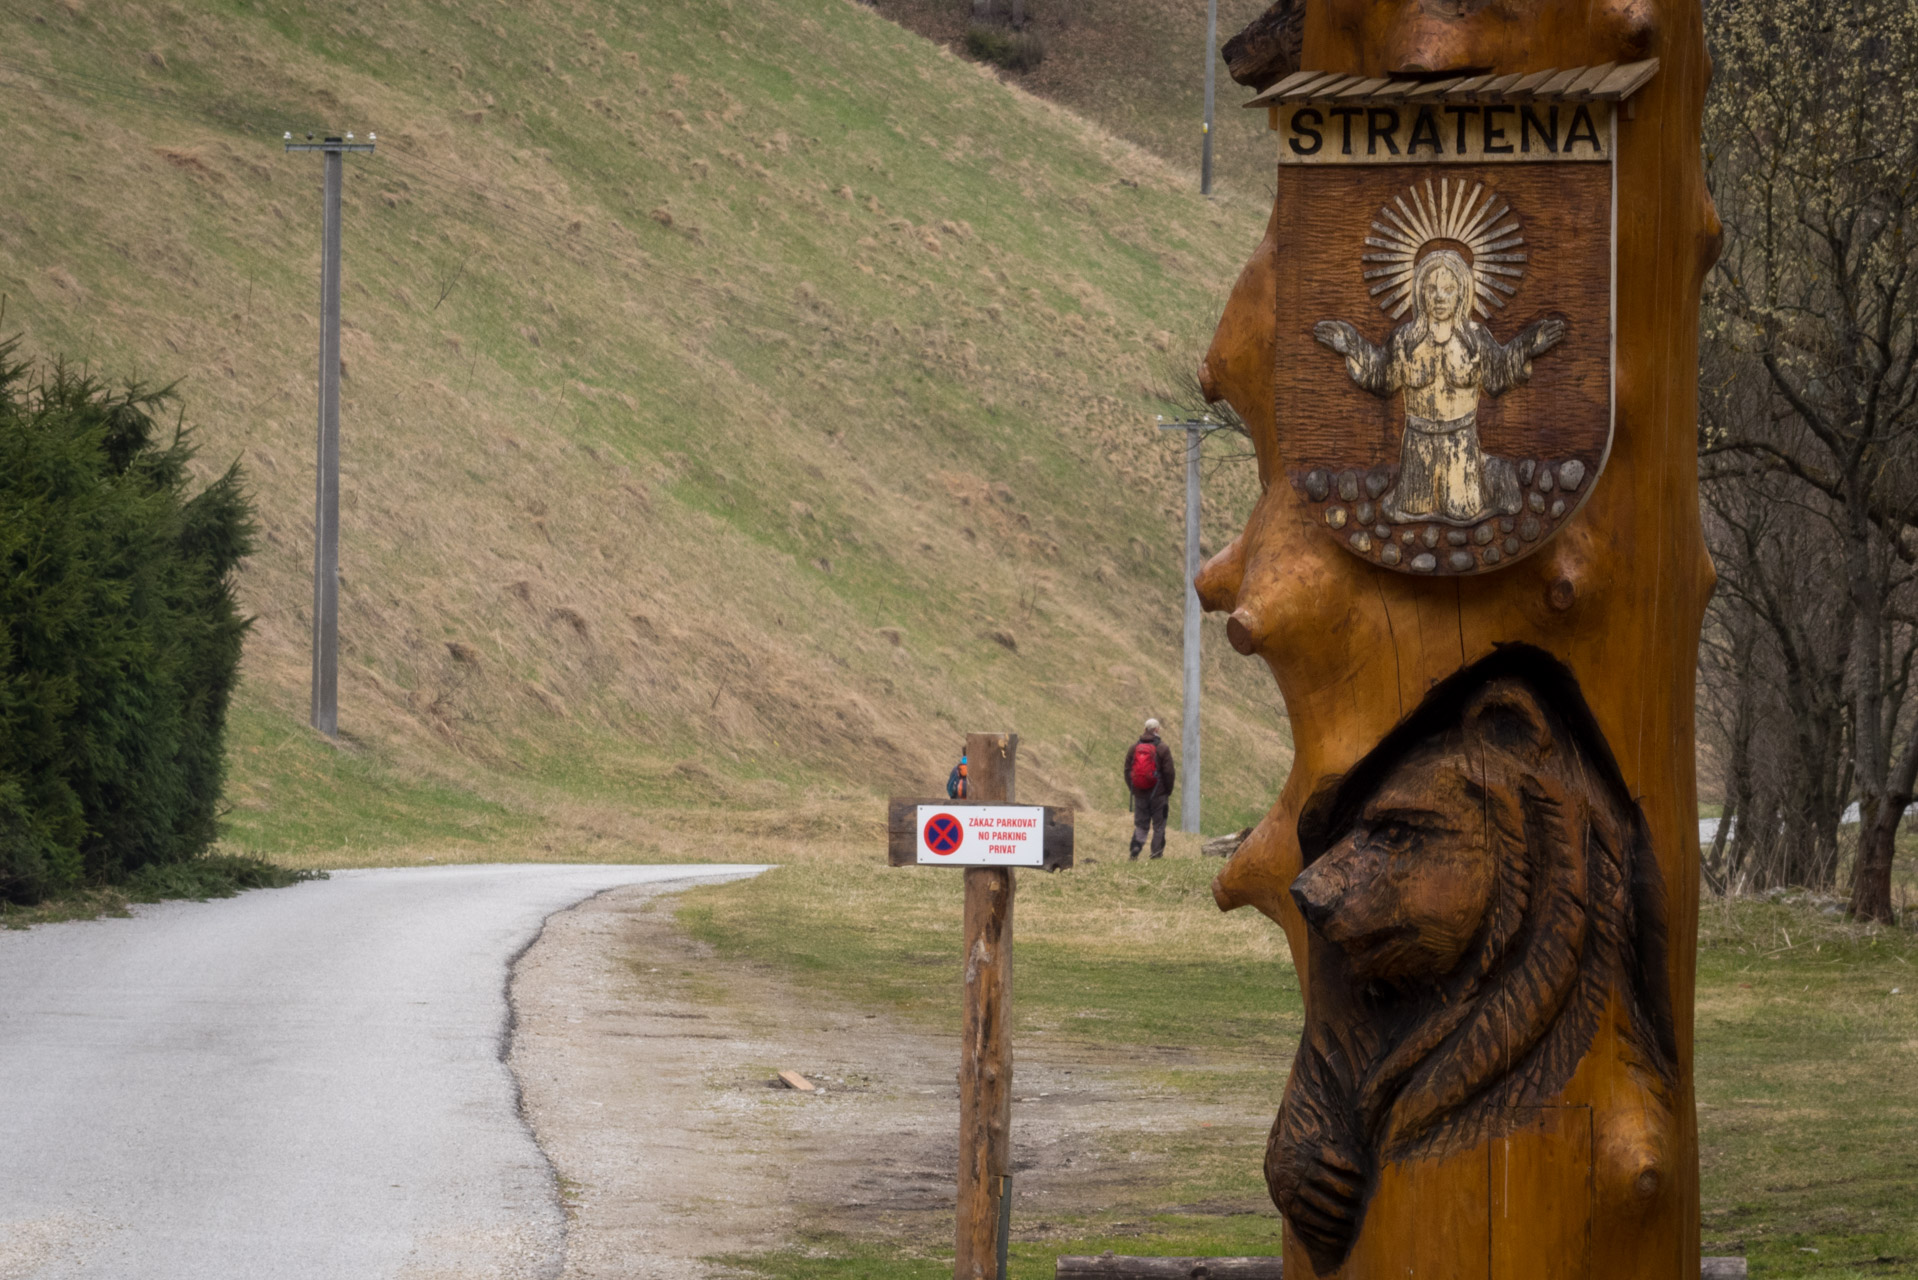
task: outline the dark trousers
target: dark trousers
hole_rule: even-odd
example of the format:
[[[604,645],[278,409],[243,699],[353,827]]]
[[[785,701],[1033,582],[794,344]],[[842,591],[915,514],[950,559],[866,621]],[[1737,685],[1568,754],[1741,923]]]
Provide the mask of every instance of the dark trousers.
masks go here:
[[[1166,828],[1169,805],[1169,794],[1159,794],[1149,791],[1134,791],[1132,796],[1135,825],[1130,846],[1130,854],[1136,857],[1145,843],[1150,827],[1152,841],[1151,856],[1156,858],[1163,854],[1166,841]]]

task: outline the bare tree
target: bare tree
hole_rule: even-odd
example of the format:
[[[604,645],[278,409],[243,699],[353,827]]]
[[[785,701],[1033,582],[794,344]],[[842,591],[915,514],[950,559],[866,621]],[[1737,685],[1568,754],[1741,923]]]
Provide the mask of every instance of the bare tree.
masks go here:
[[[1803,574],[1827,565],[1842,585],[1849,622],[1844,687],[1855,780],[1864,822],[1852,875],[1851,909],[1859,918],[1891,919],[1890,876],[1896,831],[1918,780],[1918,723],[1906,701],[1914,655],[1913,565],[1918,562],[1918,134],[1918,7],[1909,0],[1715,0],[1710,24],[1719,79],[1707,108],[1708,170],[1726,231],[1726,252],[1709,282],[1705,340],[1733,378],[1746,379],[1744,412],[1700,419],[1707,478],[1761,481],[1796,527],[1775,554],[1805,539],[1829,550],[1798,565]],[[1748,600],[1764,594],[1755,579]]]
[[[1726,808],[1706,868],[1717,887],[1737,891],[1793,884],[1826,888],[1839,870],[1838,827],[1850,793],[1852,748],[1848,696],[1849,640],[1854,628],[1841,575],[1832,572],[1834,538],[1824,510],[1806,510],[1788,481],[1760,470],[1724,467],[1704,484],[1704,512],[1721,579],[1701,653],[1701,708],[1705,738],[1717,747]],[[1712,421],[1715,397],[1707,392],[1705,420]]]

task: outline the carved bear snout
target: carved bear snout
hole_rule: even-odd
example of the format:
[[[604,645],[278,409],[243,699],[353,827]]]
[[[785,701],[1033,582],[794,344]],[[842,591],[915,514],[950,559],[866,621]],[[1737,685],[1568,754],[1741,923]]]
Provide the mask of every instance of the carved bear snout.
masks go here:
[[[1500,851],[1487,839],[1486,800],[1475,780],[1477,771],[1461,743],[1453,743],[1409,756],[1386,778],[1351,828],[1292,883],[1290,895],[1316,934],[1343,952],[1355,977],[1392,982],[1431,981],[1451,972],[1469,948],[1493,899]]]
[[[1349,877],[1342,873],[1342,868],[1328,859],[1322,858],[1298,877],[1291,886],[1290,895],[1311,927],[1323,933],[1328,923],[1335,915],[1349,886]]]

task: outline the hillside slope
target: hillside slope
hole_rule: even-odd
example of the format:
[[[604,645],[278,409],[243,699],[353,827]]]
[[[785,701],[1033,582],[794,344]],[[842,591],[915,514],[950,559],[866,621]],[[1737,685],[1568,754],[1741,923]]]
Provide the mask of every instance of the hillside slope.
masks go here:
[[[255,622],[235,724],[233,839],[263,849],[488,846],[500,856],[649,851],[664,810],[781,810],[800,800],[865,813],[875,792],[937,784],[966,728],[1014,727],[1025,736],[1024,795],[1116,807],[1116,758],[1141,714],[1159,714],[1177,742],[1181,452],[1150,427],[1163,365],[1197,358],[1217,304],[1260,231],[1258,202],[1201,202],[1166,165],[845,0],[497,4],[31,1],[0,17],[8,208],[0,223],[1,328],[115,376],[174,381],[209,473],[239,457],[259,502],[264,537],[242,585]],[[346,161],[341,752],[305,730],[320,159],[281,153],[280,133],[378,132],[378,154]],[[1209,622],[1206,807],[1215,831],[1264,809],[1289,759],[1277,694]],[[1209,547],[1243,518],[1255,482],[1239,451],[1217,442],[1207,481]]]

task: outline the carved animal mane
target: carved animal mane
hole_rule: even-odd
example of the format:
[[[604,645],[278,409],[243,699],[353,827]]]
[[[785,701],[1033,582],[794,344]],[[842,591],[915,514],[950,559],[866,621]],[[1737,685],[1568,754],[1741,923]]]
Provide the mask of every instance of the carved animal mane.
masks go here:
[[[1366,1072],[1357,1095],[1361,1117],[1388,1159],[1437,1143],[1448,1147],[1475,1140],[1488,1112],[1540,1100],[1566,1083],[1589,1044],[1613,982],[1628,970],[1634,911],[1627,860],[1633,851],[1629,820],[1592,781],[1578,756],[1533,716],[1537,704],[1511,685],[1491,685],[1469,712],[1467,757],[1476,775],[1467,785],[1483,805],[1498,864],[1494,900],[1471,956],[1441,983],[1441,1000],[1415,1014],[1413,1026]],[[1493,716],[1506,723],[1493,727],[1482,723]]]
[[[1349,1250],[1382,1161],[1449,1154],[1511,1130],[1522,1107],[1548,1102],[1562,1090],[1589,1049],[1608,1005],[1619,1011],[1628,1064],[1654,1103],[1670,1104],[1676,1054],[1662,986],[1663,913],[1638,812],[1593,735],[1582,731],[1583,702],[1560,713],[1567,695],[1551,696],[1527,680],[1506,676],[1480,682],[1440,723],[1391,737],[1351,776],[1318,843],[1324,849],[1343,836],[1368,792],[1401,767],[1458,769],[1468,798],[1481,809],[1496,868],[1483,920],[1463,956],[1447,973],[1412,982],[1359,984],[1336,949],[1315,936],[1313,964],[1343,995],[1344,1018],[1313,1020],[1268,1149],[1267,1173],[1274,1197],[1322,1272],[1335,1270]]]

